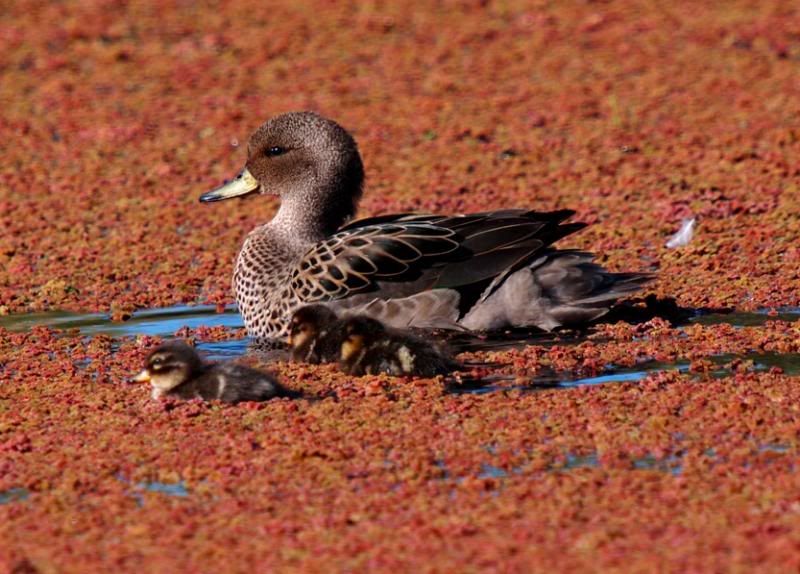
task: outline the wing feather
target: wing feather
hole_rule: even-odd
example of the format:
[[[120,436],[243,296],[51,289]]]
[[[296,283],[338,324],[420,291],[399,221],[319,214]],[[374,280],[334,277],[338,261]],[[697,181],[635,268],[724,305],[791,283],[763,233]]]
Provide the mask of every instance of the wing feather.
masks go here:
[[[404,281],[414,281],[443,261],[456,259],[464,257],[457,232],[424,222],[399,223],[393,221],[385,223],[345,229],[316,245],[302,258],[292,277],[292,287],[305,301],[334,300],[377,289],[379,280]],[[334,253],[331,259],[323,258],[322,253]]]
[[[404,213],[378,216],[349,223],[328,239],[316,245],[303,256],[291,279],[293,289],[304,301],[335,300],[374,291],[379,300],[390,283],[395,296],[406,296],[425,289],[452,288],[460,293],[460,306],[471,306],[477,299],[492,294],[512,272],[533,261],[553,242],[582,228],[584,223],[562,223],[575,213],[570,210],[539,212],[523,209],[501,210],[450,216]],[[409,288],[395,288],[405,285]]]

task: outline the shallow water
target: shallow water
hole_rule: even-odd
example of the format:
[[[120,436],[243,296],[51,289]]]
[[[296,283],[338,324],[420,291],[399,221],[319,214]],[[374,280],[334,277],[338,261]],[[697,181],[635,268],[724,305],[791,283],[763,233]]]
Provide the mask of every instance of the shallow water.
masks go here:
[[[651,455],[644,456],[632,459],[632,467],[636,470],[651,470],[668,473],[676,476],[682,473],[681,457],[676,455],[672,455],[665,458],[657,458]],[[599,468],[602,466],[599,460],[597,453],[591,453],[586,455],[581,455],[567,454],[565,466],[557,470],[568,471],[583,468]]]
[[[175,497],[189,497],[189,492],[183,481],[175,483],[147,482],[137,483],[136,488],[139,489],[163,494]]]
[[[790,445],[781,443],[768,443],[760,446],[758,450],[761,452],[765,452],[782,454],[790,451],[792,447]]]
[[[114,477],[131,488],[128,494],[136,500],[137,506],[142,507],[145,505],[145,499],[142,491],[153,492],[172,497],[184,498],[189,497],[190,493],[186,485],[182,480],[175,483],[169,483],[157,481],[145,481],[132,484],[130,480],[121,473],[117,473]]]
[[[18,501],[23,501],[27,499],[30,493],[27,488],[18,487],[14,487],[0,492],[0,505],[7,504]]]
[[[25,331],[37,326],[44,326],[56,329],[78,329],[81,334],[88,336],[103,334],[117,338],[141,335],[171,337],[182,328],[214,327],[243,328],[243,322],[235,305],[227,306],[221,314],[214,305],[182,305],[137,311],[125,322],[113,322],[108,315],[100,313],[77,313],[58,311],[0,316],[0,327],[15,331]],[[688,370],[688,362],[660,363],[653,361],[632,368],[611,365],[602,373],[589,377],[576,377],[570,374],[549,373],[532,379],[525,384],[509,385],[507,380],[473,380],[461,385],[451,385],[451,391],[457,393],[486,393],[512,389],[530,391],[546,388],[566,388],[622,382],[636,382],[655,372],[675,370],[683,372]],[[586,333],[579,331],[551,333],[517,329],[493,334],[489,337],[467,333],[451,333],[448,342],[454,352],[497,350],[520,348],[531,345],[576,344],[586,339]],[[754,312],[710,313],[699,312],[688,322],[707,325],[728,324],[738,327],[762,325],[769,321],[778,320],[792,322],[800,320],[800,307],[784,307],[773,310],[762,310]],[[759,354],[753,353],[741,355],[721,355],[711,359],[721,367],[712,376],[728,376],[731,372],[721,366],[734,359],[753,360],[755,371],[778,367],[791,376],[800,374],[800,354]],[[198,349],[210,360],[226,360],[246,355],[253,340],[246,338],[197,344]]]
[[[690,319],[690,322],[705,325],[728,324],[738,327],[760,326],[765,324],[770,321],[777,321],[794,322],[800,320],[800,307],[780,307],[775,309],[764,309],[752,312],[710,313],[700,313]]]
[[[130,319],[122,322],[112,321],[106,313],[78,313],[61,311],[15,314],[0,316],[0,327],[14,331],[25,331],[38,326],[43,326],[55,329],[78,329],[85,335],[105,334],[116,337],[143,335],[160,336],[170,336],[183,327],[196,328],[201,326],[214,327],[242,328],[244,326],[236,305],[228,305],[221,314],[214,305],[179,305],[170,307],[140,310],[133,313]],[[562,334],[516,329],[494,334],[490,337],[472,335],[468,333],[451,335],[450,343],[460,351],[499,349],[536,344],[561,343],[584,339],[580,332]],[[737,327],[762,325],[769,321],[777,320],[791,322],[800,321],[800,307],[783,307],[772,310],[768,309],[751,312],[714,313],[699,312],[688,322],[708,325],[719,324],[729,324]]]
[[[570,470],[582,468],[598,468],[600,465],[598,457],[596,453],[593,453],[585,455],[576,455],[569,452],[566,456],[566,461],[563,470]]]
[[[632,470],[652,471],[679,476],[683,471],[682,453],[659,458],[650,454],[630,459]],[[603,466],[596,451],[587,454],[579,455],[567,452],[563,461],[556,463],[546,471],[560,473],[576,471],[582,469],[597,469]],[[495,479],[500,480],[526,474],[526,462],[507,470],[490,462],[483,462],[474,476],[479,479]],[[443,471],[438,480],[452,480],[457,483],[463,482],[464,478],[459,476],[453,477],[443,460],[438,460],[434,463]],[[714,452],[709,452],[705,455],[711,459],[715,458]],[[786,450],[771,450],[769,451],[782,453]]]
[[[632,470],[653,471],[678,476],[682,474],[684,470],[683,460],[685,453],[681,451],[661,457],[648,454],[630,459]],[[603,466],[597,452],[590,452],[586,454],[576,454],[567,452],[562,462],[553,465],[547,472],[569,472],[581,469],[597,469]],[[502,479],[526,473],[526,463],[506,470],[489,462],[483,462],[475,476],[479,478],[487,478]],[[757,447],[758,453],[770,453],[774,456],[790,455],[792,450],[791,445],[780,443],[765,443]],[[703,453],[712,463],[719,460],[714,448],[709,448]],[[445,471],[443,479],[449,479],[450,475],[445,464],[440,461],[437,465]]]
[[[55,329],[78,329],[83,335],[93,335],[104,334],[114,337],[145,335],[154,336],[171,336],[182,327],[196,328],[201,326],[210,327],[221,326],[231,328],[240,328],[244,326],[236,306],[227,306],[223,313],[218,313],[215,306],[191,306],[183,305],[164,308],[149,309],[134,312],[131,318],[123,322],[113,322],[108,315],[100,313],[91,313],[87,314],[58,311],[0,316],[0,327],[13,331],[26,331],[38,326],[43,326]]]
[[[201,351],[204,357],[211,361],[226,360],[236,358],[243,356],[247,353],[251,343],[251,339],[247,336],[246,338],[212,342],[198,342],[196,348]]]
[[[499,467],[485,463],[481,463],[481,470],[477,477],[481,479],[486,478],[505,478],[509,475],[505,470]]]
[[[609,365],[602,374],[589,377],[577,377],[570,373],[558,373],[550,372],[536,376],[522,383],[508,384],[516,378],[512,376],[494,378],[490,376],[484,379],[473,379],[460,384],[456,382],[450,386],[450,391],[456,394],[483,394],[501,391],[513,391],[534,392],[556,388],[570,388],[622,382],[635,382],[643,379],[654,372],[676,370],[683,372],[688,370],[688,362],[664,363],[654,361],[647,363],[643,363],[635,367],[621,367],[613,365]]]
[[[510,377],[503,377],[496,380],[489,377],[482,380],[470,380],[463,384],[454,383],[449,390],[454,393],[482,394],[494,392],[514,390],[532,392],[555,388],[569,388],[613,383],[634,382],[642,380],[653,373],[670,371],[689,372],[689,361],[679,360],[672,363],[653,361],[642,363],[634,367],[624,367],[609,365],[602,374],[589,377],[576,377],[570,373],[549,373],[534,377],[522,384],[508,384]],[[757,372],[769,370],[774,367],[780,368],[785,375],[800,376],[800,354],[753,353],[739,354],[725,354],[709,357],[711,361],[720,367],[709,374],[716,379],[729,376],[733,373],[726,365],[734,360],[751,361],[753,370]]]

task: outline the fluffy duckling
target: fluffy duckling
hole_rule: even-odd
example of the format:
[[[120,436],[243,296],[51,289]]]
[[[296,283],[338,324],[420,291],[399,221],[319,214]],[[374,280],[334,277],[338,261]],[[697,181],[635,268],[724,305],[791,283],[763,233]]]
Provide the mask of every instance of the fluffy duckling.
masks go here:
[[[150,382],[152,386],[152,398],[157,399],[165,396],[186,399],[220,400],[224,402],[233,403],[244,401],[262,401],[277,397],[295,397],[299,394],[283,387],[270,375],[248,367],[229,363],[221,364],[205,364],[193,347],[183,342],[175,341],[163,344],[151,352],[146,362],[145,368],[133,380],[137,382]]]
[[[394,329],[388,328],[379,321],[366,316],[355,316],[343,320],[343,338],[340,348],[340,368],[345,372],[352,375],[376,374],[383,373],[395,376],[409,376],[428,377],[447,374],[454,370],[464,369],[462,365],[448,356],[435,345],[409,333]]]
[[[291,350],[292,358],[296,361],[305,362],[313,364],[336,362],[339,356],[342,337],[342,324],[335,312],[323,305],[314,304],[301,307],[294,311],[290,322],[287,342]]]

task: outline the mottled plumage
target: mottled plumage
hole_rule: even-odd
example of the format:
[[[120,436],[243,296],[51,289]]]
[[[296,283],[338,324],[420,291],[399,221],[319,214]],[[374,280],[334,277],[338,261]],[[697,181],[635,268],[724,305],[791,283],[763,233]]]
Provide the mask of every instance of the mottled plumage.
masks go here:
[[[185,399],[219,400],[224,402],[233,403],[244,401],[262,401],[277,397],[294,397],[300,395],[283,387],[270,375],[251,368],[230,363],[216,364],[205,364],[193,348],[182,342],[169,342],[158,347],[149,355],[144,369],[134,380],[138,382],[150,382],[153,389],[152,394],[153,398],[170,397]]]
[[[339,357],[342,338],[342,322],[335,313],[323,305],[317,304],[303,306],[295,310],[291,320],[287,342],[294,360],[314,364],[336,362]]]
[[[462,215],[397,214],[375,217],[347,223],[354,215],[362,193],[363,167],[355,140],[335,122],[309,112],[279,115],[262,125],[249,139],[247,165],[236,179],[201,197],[201,201],[215,201],[259,191],[280,196],[281,205],[273,220],[256,228],[247,236],[236,262],[232,285],[249,335],[259,339],[286,336],[292,311],[303,304],[324,301],[329,308],[371,315],[395,327],[431,327],[482,330],[512,326],[550,328],[589,321],[605,314],[616,299],[638,289],[651,275],[639,273],[611,273],[594,263],[589,253],[555,250],[550,244],[584,227],[582,223],[566,223],[573,211],[542,212],[512,209]]]
[[[339,361],[340,368],[346,373],[357,376],[368,374],[388,374],[394,376],[408,376],[429,377],[448,374],[463,367],[436,344],[403,331],[386,327],[378,320],[365,316],[355,316],[343,319],[343,336]]]

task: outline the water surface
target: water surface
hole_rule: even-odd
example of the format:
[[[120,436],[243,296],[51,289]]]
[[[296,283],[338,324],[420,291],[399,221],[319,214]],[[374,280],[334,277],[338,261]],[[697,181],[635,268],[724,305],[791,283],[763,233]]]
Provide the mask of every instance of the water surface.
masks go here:
[[[182,328],[217,327],[236,329],[244,327],[236,305],[228,306],[220,313],[214,305],[180,305],[171,307],[135,311],[127,321],[113,322],[106,313],[77,313],[58,311],[0,316],[0,327],[15,331],[25,331],[37,326],[44,326],[56,329],[78,329],[81,334],[88,336],[102,334],[117,338],[145,335],[169,338]],[[639,381],[655,372],[676,370],[683,373],[689,369],[688,361],[665,363],[652,361],[637,365],[633,368],[610,365],[600,374],[585,377],[551,372],[540,375],[521,385],[509,386],[507,378],[472,380],[450,387],[453,393],[485,393],[511,389],[526,390],[540,390],[544,388],[564,388]],[[588,331],[581,330],[546,333],[537,330],[512,329],[487,335],[478,335],[470,333],[448,333],[448,343],[455,352],[498,350],[521,348],[531,345],[566,345],[577,344],[587,339]],[[757,326],[775,320],[792,322],[800,320],[800,307],[784,307],[779,309],[750,312],[713,313],[698,312],[689,322],[706,325],[729,324],[736,327]],[[723,366],[735,359],[753,361],[754,370],[765,370],[776,366],[789,375],[800,375],[800,354],[749,353],[740,355],[725,354],[710,358],[720,367],[710,375],[720,377],[731,375],[731,371]],[[198,349],[210,360],[223,360],[244,356],[250,348],[252,339],[246,337],[227,341],[197,343]]]

